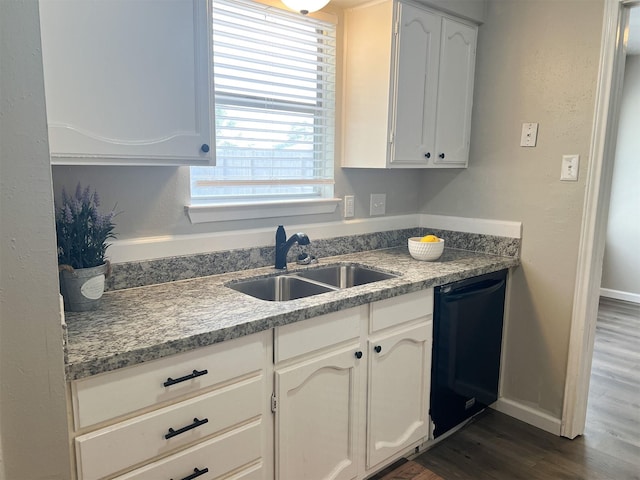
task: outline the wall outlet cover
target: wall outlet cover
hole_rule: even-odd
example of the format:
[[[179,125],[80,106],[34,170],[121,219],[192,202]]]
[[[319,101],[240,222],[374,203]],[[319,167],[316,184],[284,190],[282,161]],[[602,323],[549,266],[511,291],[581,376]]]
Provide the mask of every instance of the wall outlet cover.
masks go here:
[[[386,194],[371,194],[370,199],[370,216],[383,215],[386,213]]]

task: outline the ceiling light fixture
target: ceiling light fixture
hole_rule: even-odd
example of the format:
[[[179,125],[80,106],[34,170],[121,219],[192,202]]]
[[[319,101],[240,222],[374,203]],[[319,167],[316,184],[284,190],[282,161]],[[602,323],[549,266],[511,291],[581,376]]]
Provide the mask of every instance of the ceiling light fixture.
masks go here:
[[[282,0],[282,3],[292,10],[296,11],[304,15],[319,10],[328,4],[330,0]]]

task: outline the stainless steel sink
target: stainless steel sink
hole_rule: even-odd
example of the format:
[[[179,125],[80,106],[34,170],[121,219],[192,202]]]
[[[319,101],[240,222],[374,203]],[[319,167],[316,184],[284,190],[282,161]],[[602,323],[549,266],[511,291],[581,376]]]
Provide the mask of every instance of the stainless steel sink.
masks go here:
[[[397,275],[378,271],[362,265],[354,264],[337,264],[308,270],[296,273],[300,277],[310,279],[340,288],[348,288],[388,279],[396,277]]]
[[[281,275],[279,276],[244,280],[227,284],[227,287],[260,299],[270,301],[287,301],[311,296],[336,290],[336,288],[328,285],[323,285],[311,281],[307,281],[296,276],[290,275]]]
[[[262,300],[271,301],[285,301],[303,298],[329,292],[393,278],[398,275],[379,271],[359,264],[336,264],[279,275],[270,277],[254,278],[236,281],[226,284],[227,287]]]

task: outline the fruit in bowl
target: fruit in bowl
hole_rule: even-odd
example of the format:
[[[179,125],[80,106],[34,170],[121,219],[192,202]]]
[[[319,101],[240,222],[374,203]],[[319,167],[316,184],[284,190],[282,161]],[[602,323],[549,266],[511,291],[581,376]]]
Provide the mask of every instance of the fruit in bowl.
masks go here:
[[[430,261],[437,260],[442,255],[444,248],[444,240],[432,234],[421,237],[412,237],[408,239],[408,246],[409,252],[414,259],[425,261]]]
[[[435,242],[440,242],[441,238],[440,240],[437,236],[430,234],[428,235],[426,235],[420,238],[420,242],[432,243]]]

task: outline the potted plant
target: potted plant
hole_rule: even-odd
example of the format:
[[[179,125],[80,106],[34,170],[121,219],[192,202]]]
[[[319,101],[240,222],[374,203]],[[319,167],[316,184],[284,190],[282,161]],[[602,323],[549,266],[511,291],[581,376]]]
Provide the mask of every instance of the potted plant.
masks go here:
[[[104,291],[104,282],[110,271],[110,265],[105,256],[108,245],[107,240],[115,238],[113,218],[116,214],[113,210],[101,215],[98,210],[100,203],[98,194],[89,187],[83,188],[78,184],[74,195],[68,195],[63,187],[62,194],[62,203],[56,210],[56,225],[60,288],[64,301],[64,308],[68,311],[85,311],[97,308]]]

